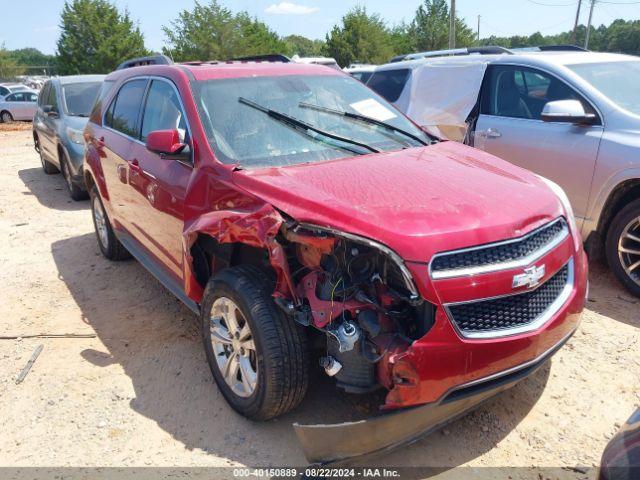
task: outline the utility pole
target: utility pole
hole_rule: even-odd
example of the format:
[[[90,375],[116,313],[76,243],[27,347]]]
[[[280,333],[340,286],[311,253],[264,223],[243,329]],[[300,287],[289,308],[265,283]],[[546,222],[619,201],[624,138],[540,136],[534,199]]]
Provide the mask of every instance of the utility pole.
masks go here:
[[[578,0],[577,9],[571,40],[571,42],[574,46],[576,43],[577,29],[579,21],[579,17],[580,13],[582,0]]]
[[[596,1],[597,0],[591,0],[590,12],[589,15],[587,28],[585,40],[585,44],[584,49],[588,49],[589,40],[590,32],[592,21],[592,17],[594,8]]]
[[[477,38],[478,46],[480,43],[480,23],[481,15],[478,15],[477,18]]]
[[[450,13],[450,18],[449,41],[449,48],[454,50],[455,46],[455,33],[456,17],[455,4],[455,0],[451,0]]]

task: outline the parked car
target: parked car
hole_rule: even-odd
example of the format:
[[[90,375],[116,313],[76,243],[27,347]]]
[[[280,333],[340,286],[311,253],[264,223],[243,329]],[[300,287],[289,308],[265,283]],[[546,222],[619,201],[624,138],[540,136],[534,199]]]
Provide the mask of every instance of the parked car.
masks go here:
[[[640,59],[631,56],[571,50],[566,52],[555,46],[553,51],[523,52],[494,55],[467,55],[394,63],[378,68],[367,84],[424,127],[443,136],[462,141],[557,182],[568,194],[589,253],[594,256],[604,253],[614,274],[631,293],[640,296],[640,88]]]
[[[33,92],[35,91],[26,86],[22,84],[14,83],[0,83],[0,100],[2,100],[8,95],[12,93],[19,92]]]
[[[290,59],[292,62],[308,64],[321,65],[327,66],[335,69],[340,71],[340,68],[335,59],[331,57],[300,57],[299,55],[295,55]]]
[[[67,76],[50,79],[45,84],[39,97],[33,124],[33,136],[35,149],[39,153],[43,169],[46,174],[62,172],[72,200],[82,200],[88,198],[82,171],[84,152],[84,142],[83,131],[105,75],[83,75],[81,76]]]
[[[0,122],[7,123],[16,120],[32,120],[36,109],[38,95],[34,92],[26,91],[21,91],[19,92],[11,93],[0,100]]]
[[[364,64],[352,64],[345,68],[344,67],[344,71],[352,76],[357,79],[366,84],[368,80],[371,76],[375,70],[376,65]]]
[[[599,469],[598,480],[637,480],[640,476],[640,409],[638,409],[627,421],[610,441],[604,450],[601,461],[601,465]]]
[[[322,368],[346,391],[363,394],[381,388],[388,390],[382,407],[389,413],[368,420],[334,425],[294,426],[310,461],[326,462],[388,448],[410,441],[530,375],[567,341],[578,326],[587,287],[587,261],[568,201],[558,185],[499,159],[455,142],[437,142],[362,83],[332,68],[294,63],[225,62],[217,64],[192,62],[125,68],[107,76],[84,133],[87,140],[84,169],[99,249],[111,261],[134,256],[199,317],[207,360],[218,387],[232,408],[250,419],[263,420],[279,416],[300,404],[308,387],[310,346],[318,345]]]

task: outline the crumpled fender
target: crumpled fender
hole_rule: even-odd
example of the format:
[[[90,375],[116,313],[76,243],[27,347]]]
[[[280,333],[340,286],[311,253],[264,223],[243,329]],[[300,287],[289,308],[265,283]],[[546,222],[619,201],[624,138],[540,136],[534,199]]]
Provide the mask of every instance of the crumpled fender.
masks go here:
[[[239,210],[218,210],[205,213],[198,217],[185,228],[183,235],[185,248],[185,252],[189,252],[199,233],[210,235],[220,243],[242,243],[254,247],[267,249],[269,255],[270,263],[276,274],[276,287],[273,295],[296,299],[289,268],[284,250],[276,238],[284,219],[274,208],[267,204],[263,204],[251,208]],[[193,259],[189,257],[189,266]]]

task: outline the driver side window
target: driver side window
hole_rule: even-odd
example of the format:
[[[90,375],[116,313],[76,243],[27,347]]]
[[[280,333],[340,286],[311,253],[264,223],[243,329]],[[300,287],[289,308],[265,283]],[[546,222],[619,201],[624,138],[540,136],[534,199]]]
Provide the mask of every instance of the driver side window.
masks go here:
[[[532,68],[508,65],[498,65],[489,67],[487,82],[482,100],[482,113],[488,115],[526,119],[541,120],[541,114],[544,107],[548,102],[562,100],[579,100],[587,113],[596,113],[592,106],[583,97],[561,80],[545,72]]]

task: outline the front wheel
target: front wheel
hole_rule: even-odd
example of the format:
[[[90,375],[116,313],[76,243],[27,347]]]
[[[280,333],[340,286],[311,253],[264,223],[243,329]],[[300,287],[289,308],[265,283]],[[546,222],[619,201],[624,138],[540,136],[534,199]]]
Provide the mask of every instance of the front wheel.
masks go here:
[[[640,199],[632,202],[625,207],[616,215],[611,224],[607,235],[606,248],[607,259],[611,269],[621,283],[634,295],[640,297]]]
[[[281,415],[297,406],[305,395],[308,383],[309,356],[306,332],[276,306],[271,295],[274,284],[265,273],[256,267],[246,266],[236,266],[222,271],[209,281],[204,294],[201,311],[202,336],[208,363],[220,391],[233,409],[248,418],[256,420],[266,420]]]
[[[69,169],[68,158],[65,153],[61,155],[60,162],[60,169],[65,181],[68,190],[71,197],[74,201],[86,200],[88,197],[88,193],[83,189],[74,183]]]
[[[8,111],[3,111],[0,115],[0,121],[3,123],[9,123],[13,122],[13,118],[12,114]]]

